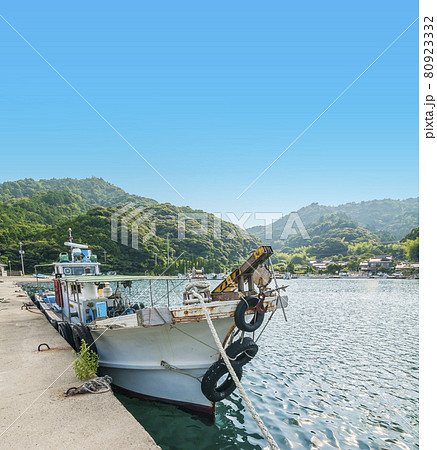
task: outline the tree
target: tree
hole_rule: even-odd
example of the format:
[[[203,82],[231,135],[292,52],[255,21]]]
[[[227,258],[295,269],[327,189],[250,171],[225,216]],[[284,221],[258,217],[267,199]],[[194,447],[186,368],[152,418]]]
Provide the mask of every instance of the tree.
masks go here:
[[[296,253],[291,256],[290,261],[293,264],[302,264],[304,263],[306,259],[304,255],[300,253]]]
[[[291,262],[289,262],[287,266],[287,271],[291,273],[295,273],[295,267],[293,263]]]
[[[417,239],[411,240],[406,240],[405,245],[405,251],[407,259],[411,261],[419,261],[419,237],[415,238]]]
[[[342,270],[342,266],[339,264],[328,264],[327,269],[326,267],[326,272],[330,274],[334,274],[338,273]]]
[[[414,228],[406,235],[400,240],[401,243],[405,243],[408,240],[414,240],[419,237],[419,227],[415,227],[417,228]]]
[[[347,268],[351,271],[355,271],[355,272],[359,271],[360,265],[360,261],[358,260],[354,261],[349,261],[347,265]]]
[[[328,238],[322,242],[311,247],[311,254],[313,254],[319,258],[323,258],[330,257],[334,255],[343,255],[347,253],[348,249],[348,245],[340,239],[334,238]]]

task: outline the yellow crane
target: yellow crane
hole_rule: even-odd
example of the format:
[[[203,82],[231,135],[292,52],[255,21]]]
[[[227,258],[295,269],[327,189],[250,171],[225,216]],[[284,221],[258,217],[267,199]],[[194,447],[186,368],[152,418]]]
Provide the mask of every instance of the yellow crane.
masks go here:
[[[273,250],[271,246],[261,246],[251,254],[247,260],[242,265],[227,276],[225,280],[220,283],[211,293],[213,300],[232,300],[240,298],[240,293],[244,293],[246,295],[253,295],[254,291],[254,287],[253,274],[258,267],[262,264],[273,254]],[[245,290],[245,283],[247,283],[247,290]]]

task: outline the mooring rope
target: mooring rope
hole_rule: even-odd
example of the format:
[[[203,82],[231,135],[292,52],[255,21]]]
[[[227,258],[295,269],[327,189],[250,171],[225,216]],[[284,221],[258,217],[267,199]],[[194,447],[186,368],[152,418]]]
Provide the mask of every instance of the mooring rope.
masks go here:
[[[270,446],[273,450],[279,450],[279,447],[273,438],[252,404],[239,380],[223,347],[210,317],[209,313],[203,300],[200,295],[196,296],[200,302],[212,335],[229,372],[239,391],[246,405],[255,421],[268,442]]]
[[[112,381],[111,377],[107,375],[103,377],[96,377],[83,383],[80,387],[72,387],[67,390],[64,394],[66,397],[79,394],[91,393],[92,394],[98,394],[107,392],[111,390],[111,386],[110,385]]]

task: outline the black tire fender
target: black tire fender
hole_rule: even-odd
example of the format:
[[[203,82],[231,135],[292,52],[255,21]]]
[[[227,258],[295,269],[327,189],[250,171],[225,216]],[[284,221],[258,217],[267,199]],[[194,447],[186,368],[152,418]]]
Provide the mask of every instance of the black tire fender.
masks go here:
[[[89,349],[98,354],[97,349],[89,329],[86,325],[82,324],[74,324],[70,327],[72,328],[72,333],[76,351],[77,353],[80,349],[82,339],[85,341]]]
[[[226,348],[226,353],[231,360],[232,363],[236,363],[242,366],[250,362],[254,358],[258,351],[258,345],[249,337],[245,337],[242,341],[238,340],[234,342]]]
[[[235,323],[238,329],[242,331],[252,332],[258,329],[261,325],[264,319],[264,313],[261,313],[255,310],[253,318],[250,322],[246,322],[245,318],[245,314],[247,309],[256,307],[259,301],[258,297],[252,296],[248,296],[241,300],[237,306],[235,311],[234,316]]]
[[[228,370],[223,360],[219,360],[211,365],[203,377],[201,384],[201,390],[205,397],[212,402],[217,402],[226,398],[236,389],[236,385],[228,371]],[[239,380],[241,379],[243,372],[242,366],[238,364],[232,364],[233,367]],[[219,385],[218,384],[221,378],[228,373],[228,375],[224,382]]]
[[[36,305],[38,309],[41,309],[40,303],[35,293],[33,294],[32,294],[30,298],[31,298],[32,302]]]
[[[75,351],[76,351],[75,345],[71,328],[69,323],[67,322],[59,322],[58,326],[58,330],[60,334]]]

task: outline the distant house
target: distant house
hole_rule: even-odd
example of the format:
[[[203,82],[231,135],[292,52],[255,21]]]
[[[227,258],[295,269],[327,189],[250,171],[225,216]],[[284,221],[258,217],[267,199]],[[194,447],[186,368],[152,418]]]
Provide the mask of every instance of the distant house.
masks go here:
[[[345,267],[346,266],[348,262],[346,261],[339,261],[325,260],[321,261],[311,260],[309,262],[312,267],[316,270],[326,270],[328,265],[333,264],[337,264],[343,267]]]
[[[396,267],[396,271],[402,272],[406,270],[409,271],[411,271],[415,273],[419,273],[419,262],[402,262],[404,263],[397,264]]]
[[[316,270],[326,270],[327,266],[333,262],[329,260],[320,261],[316,261],[316,260],[314,261],[310,261],[311,266]]]
[[[368,259],[360,263],[360,269],[363,273],[367,273],[369,275],[374,275],[379,272],[381,268],[384,268],[390,270],[394,269],[393,256],[380,255],[382,256],[377,256]]]

